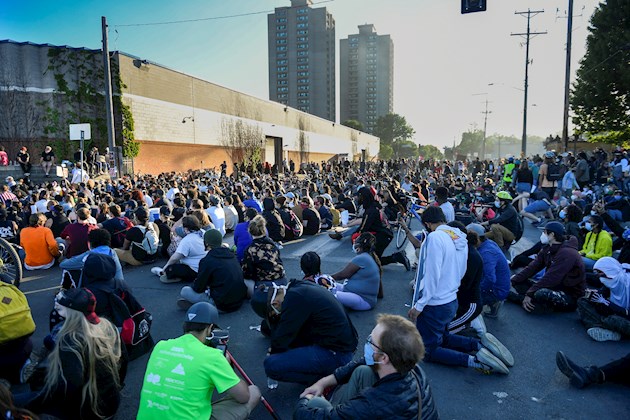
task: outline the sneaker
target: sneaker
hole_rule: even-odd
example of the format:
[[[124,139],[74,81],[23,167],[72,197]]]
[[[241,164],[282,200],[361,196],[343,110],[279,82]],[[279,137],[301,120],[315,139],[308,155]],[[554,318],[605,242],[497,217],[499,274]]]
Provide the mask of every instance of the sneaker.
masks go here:
[[[509,370],[499,359],[494,356],[491,352],[484,348],[482,348],[475,356],[475,361],[481,364],[482,368],[477,369],[486,374],[495,373],[508,374]]]
[[[188,310],[193,304],[193,303],[183,298],[178,298],[176,303],[178,307],[179,308],[183,310]]]
[[[593,340],[601,342],[606,341],[621,341],[621,334],[617,332],[603,328],[597,327],[587,329],[587,333]]]
[[[335,233],[329,233],[329,236],[331,239],[340,240],[344,237],[343,236],[342,234],[338,232],[333,232]]]
[[[569,379],[572,386],[581,389],[592,383],[603,383],[603,373],[596,367],[589,367],[585,368],[576,364],[567,357],[563,352],[559,351],[556,355],[556,363],[559,370]]]
[[[165,275],[167,274],[162,274],[159,279],[160,281],[161,282],[166,284],[170,283],[174,283],[181,282],[181,279],[176,277],[172,278],[169,278]]]
[[[482,345],[486,348],[495,356],[505,364],[506,366],[511,367],[514,365],[514,359],[511,353],[492,333],[487,333],[482,336],[480,340]]]
[[[406,271],[410,271],[411,269],[411,265],[409,260],[405,253],[401,251],[397,253],[396,261],[397,259],[397,261],[405,266]]]
[[[158,266],[151,268],[151,273],[155,274],[153,275],[161,276],[163,274],[163,270],[162,267],[156,267]]]

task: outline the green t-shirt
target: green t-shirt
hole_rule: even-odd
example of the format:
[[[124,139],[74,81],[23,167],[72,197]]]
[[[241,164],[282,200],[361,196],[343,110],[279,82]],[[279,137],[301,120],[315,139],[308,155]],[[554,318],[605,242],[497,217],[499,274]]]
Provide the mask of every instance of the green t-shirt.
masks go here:
[[[239,383],[239,379],[220,350],[206,346],[191,334],[185,334],[179,338],[161,341],[156,344],[148,363],[145,374],[137,419],[209,419],[212,411],[211,400],[214,389],[222,393]]]

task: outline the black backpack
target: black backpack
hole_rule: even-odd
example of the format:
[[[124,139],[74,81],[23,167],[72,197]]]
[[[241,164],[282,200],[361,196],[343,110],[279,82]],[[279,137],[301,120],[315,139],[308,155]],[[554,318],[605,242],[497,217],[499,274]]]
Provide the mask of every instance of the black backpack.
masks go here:
[[[546,177],[548,181],[552,182],[556,182],[560,180],[562,177],[561,171],[560,169],[560,165],[556,164],[557,163],[553,163],[548,165]]]

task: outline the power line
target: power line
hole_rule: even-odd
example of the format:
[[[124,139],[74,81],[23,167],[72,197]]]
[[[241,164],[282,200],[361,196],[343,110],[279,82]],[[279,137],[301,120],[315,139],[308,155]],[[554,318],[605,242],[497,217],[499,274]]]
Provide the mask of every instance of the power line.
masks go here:
[[[262,11],[253,12],[231,15],[202,18],[173,21],[160,22],[142,23],[125,24],[113,25],[114,28],[120,27],[149,26],[164,25],[175,24],[190,23],[204,21],[226,19],[249,16],[261,14],[265,14],[274,12],[274,10],[266,10]],[[335,0],[321,0],[323,1],[313,2],[312,5],[327,3],[333,2]],[[302,7],[300,6],[289,6],[289,8]]]

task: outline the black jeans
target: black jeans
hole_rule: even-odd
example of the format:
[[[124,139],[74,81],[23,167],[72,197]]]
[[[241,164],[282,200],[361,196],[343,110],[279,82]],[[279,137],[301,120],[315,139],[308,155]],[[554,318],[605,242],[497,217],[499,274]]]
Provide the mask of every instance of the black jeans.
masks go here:
[[[20,163],[21,168],[24,173],[29,173],[31,172],[32,164],[29,162],[25,163]]]
[[[191,267],[185,264],[176,263],[171,265],[166,268],[165,273],[168,279],[179,278],[186,282],[191,282],[195,280],[198,273],[194,271]]]
[[[614,331],[630,337],[630,320],[624,318],[613,313],[608,306],[598,303],[591,302],[585,298],[580,298],[577,302],[577,310],[582,322],[587,329],[591,328],[600,327]]]
[[[630,353],[624,357],[601,367],[600,369],[604,372],[606,382],[612,382],[626,385],[630,385]]]
[[[532,299],[534,304],[547,306],[555,311],[564,312],[571,312],[575,310],[577,306],[577,302],[576,299],[568,295],[564,292],[550,289],[543,288],[536,291]],[[512,284],[519,294],[524,296],[528,290],[535,282],[530,279],[526,282],[516,284]]]

